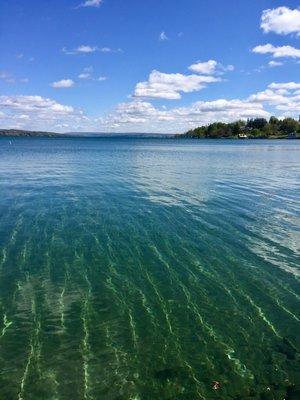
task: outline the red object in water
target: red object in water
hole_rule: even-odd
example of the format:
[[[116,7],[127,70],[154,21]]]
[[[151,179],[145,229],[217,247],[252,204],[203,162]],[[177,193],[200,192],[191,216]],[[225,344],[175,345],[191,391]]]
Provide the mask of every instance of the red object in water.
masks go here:
[[[219,381],[213,381],[212,385],[212,389],[215,390],[221,389],[220,388],[221,385]]]

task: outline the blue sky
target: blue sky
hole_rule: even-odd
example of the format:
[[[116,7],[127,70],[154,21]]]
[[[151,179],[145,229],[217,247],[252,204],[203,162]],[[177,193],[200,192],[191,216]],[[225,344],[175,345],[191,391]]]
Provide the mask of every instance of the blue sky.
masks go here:
[[[277,115],[298,117],[300,113],[300,1],[240,0],[142,0],[78,0],[45,1],[41,0],[2,0],[0,7],[0,127],[66,131],[165,132],[175,133],[217,120],[227,121],[248,117]]]

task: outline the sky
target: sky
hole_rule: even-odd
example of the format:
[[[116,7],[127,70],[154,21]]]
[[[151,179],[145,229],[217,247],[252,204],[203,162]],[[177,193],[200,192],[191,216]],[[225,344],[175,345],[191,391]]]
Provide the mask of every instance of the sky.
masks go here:
[[[249,118],[277,116],[298,118],[300,111],[300,1],[290,0],[129,0],[0,0],[0,128],[10,128],[64,132],[122,132],[181,133],[195,127],[217,121],[226,122]]]

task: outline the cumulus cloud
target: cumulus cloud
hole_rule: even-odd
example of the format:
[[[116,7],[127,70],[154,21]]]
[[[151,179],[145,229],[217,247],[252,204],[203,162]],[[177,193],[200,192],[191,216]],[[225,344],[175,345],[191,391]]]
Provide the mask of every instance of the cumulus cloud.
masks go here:
[[[178,73],[167,74],[154,70],[149,75],[148,81],[140,82],[136,85],[134,95],[135,97],[168,99],[171,100],[182,98],[180,92],[186,93],[201,90],[209,83],[216,82],[221,79],[212,76],[200,75],[186,75]]]
[[[86,0],[86,1],[78,6],[79,7],[94,7],[98,8],[102,4],[103,0]]]
[[[42,112],[55,112],[66,115],[74,112],[73,107],[69,106],[62,105],[53,100],[39,96],[0,96],[0,107],[4,109],[9,109],[24,113],[25,112],[32,112],[36,113],[37,111]]]
[[[181,132],[196,126],[203,125],[216,121],[230,122],[239,119],[244,119],[258,117],[269,117],[270,113],[263,109],[263,105],[256,102],[252,102],[247,99],[243,100],[237,99],[233,100],[219,99],[214,101],[199,101],[194,103],[188,107],[183,107],[168,109],[154,107],[151,103],[139,100],[135,100],[127,103],[122,103],[116,108],[114,113],[110,114],[105,118],[101,122],[104,129],[119,130],[124,132],[129,131],[168,132],[172,133]]]
[[[300,83],[295,82],[277,83],[276,82],[268,85],[268,88],[264,91],[259,92],[250,96],[248,100],[262,104],[266,104],[270,106],[274,106],[276,111],[283,111],[285,115],[292,116],[296,117],[300,110],[300,96],[299,92],[300,88]]]
[[[285,35],[290,34],[295,34],[300,35],[300,9],[291,9],[287,7],[283,6],[273,9],[268,9],[263,11],[261,19],[261,27],[265,33],[273,32],[279,34]]]
[[[73,128],[86,126],[88,119],[81,110],[75,109],[71,106],[61,104],[51,99],[38,96],[0,96],[0,113],[2,113],[2,126],[13,128],[40,130],[60,131],[63,124],[67,125]]]
[[[233,65],[229,65],[225,66],[218,62],[214,60],[208,60],[210,61],[202,62],[198,61],[198,62],[193,64],[188,67],[188,69],[198,74],[211,75],[218,73],[218,74],[222,73],[226,71],[231,71],[235,70]]]
[[[60,104],[54,100],[36,96],[0,96],[0,111],[1,125],[7,127],[16,127],[28,129],[37,129],[59,131],[96,131],[119,132],[165,132],[173,133],[182,132],[195,127],[217,121],[230,122],[240,119],[263,117],[267,118],[271,115],[297,117],[300,112],[300,82],[274,82],[269,84],[265,90],[255,93],[243,99],[236,98],[232,99],[221,98],[207,101],[201,100],[184,107],[155,107],[151,102],[138,98],[120,104],[109,114],[96,118],[87,117],[81,110],[75,109],[71,106]]]
[[[189,70],[201,74],[214,74],[218,63],[214,60],[210,60],[206,62],[198,62],[189,66]]]
[[[279,90],[295,90],[300,89],[300,83],[292,82],[288,82],[286,83],[271,83],[268,87],[272,89]]]
[[[295,82],[275,83],[270,84],[265,90],[251,95],[244,99],[218,99],[210,101],[198,101],[186,107],[177,107],[168,109],[165,107],[155,107],[149,102],[137,99],[127,103],[120,104],[114,111],[101,121],[102,126],[107,129],[126,132],[130,131],[167,132],[174,133],[179,132],[202,125],[217,121],[230,122],[241,119],[261,117],[268,118],[273,114],[280,116],[288,116],[297,117],[300,111],[300,83]]]
[[[69,88],[74,86],[74,81],[71,79],[62,79],[62,80],[54,82],[50,85],[54,88]]]
[[[272,54],[273,57],[276,58],[290,57],[293,58],[300,58],[300,49],[298,49],[288,45],[284,46],[280,46],[276,47],[271,44],[267,44],[263,45],[259,45],[253,48],[251,52],[262,54]]]
[[[140,82],[136,85],[134,95],[135,97],[148,98],[156,98],[172,100],[181,99],[181,93],[187,93],[201,90],[211,83],[217,82],[222,80],[216,76],[222,74],[226,71],[231,71],[235,68],[232,65],[224,66],[220,63],[214,60],[209,60],[204,62],[198,62],[189,66],[188,69],[195,73],[187,75],[179,73],[165,73],[155,70],[152,71],[149,76],[147,81]]]

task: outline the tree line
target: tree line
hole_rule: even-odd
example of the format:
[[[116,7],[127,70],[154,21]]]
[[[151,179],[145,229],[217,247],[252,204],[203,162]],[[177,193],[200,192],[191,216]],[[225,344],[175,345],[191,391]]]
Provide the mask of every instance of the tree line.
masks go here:
[[[177,135],[181,137],[192,138],[226,138],[245,137],[245,135],[249,138],[300,138],[300,122],[292,118],[277,119],[274,115],[269,120],[262,118],[258,118],[248,119],[247,121],[239,120],[231,123],[215,122],[205,126],[201,126],[191,130],[182,135]]]

